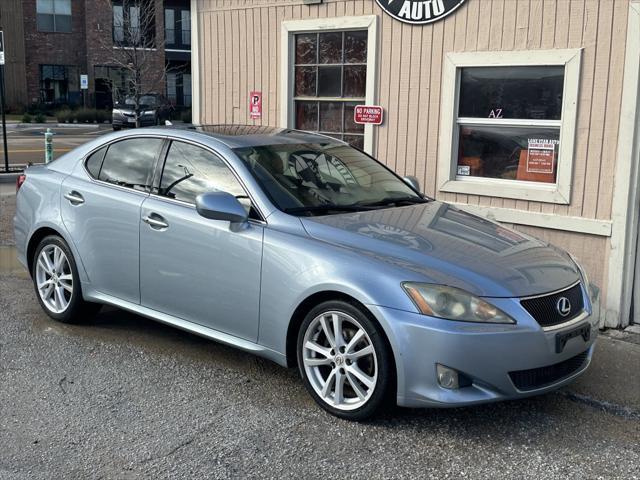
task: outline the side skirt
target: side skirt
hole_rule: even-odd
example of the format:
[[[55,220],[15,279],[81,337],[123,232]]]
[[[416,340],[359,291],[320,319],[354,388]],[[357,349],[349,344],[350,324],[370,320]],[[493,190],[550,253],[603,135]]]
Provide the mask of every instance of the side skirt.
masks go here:
[[[83,285],[85,300],[98,303],[114,306],[150,319],[203,337],[268,359],[282,366],[287,367],[286,356],[283,354],[265,347],[256,343],[191,322],[136,304],[108,295],[93,290]]]

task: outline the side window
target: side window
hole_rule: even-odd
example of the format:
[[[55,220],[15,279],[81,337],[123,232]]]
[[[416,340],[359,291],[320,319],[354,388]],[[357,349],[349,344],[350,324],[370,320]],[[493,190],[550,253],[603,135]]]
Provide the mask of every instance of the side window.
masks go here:
[[[104,156],[107,148],[106,146],[101,148],[92,154],[88,157],[85,164],[86,168],[90,175],[94,178],[99,178],[100,171],[102,167]]]
[[[155,161],[163,144],[163,139],[155,138],[135,138],[121,141],[110,145],[106,153],[98,178],[103,181],[126,187],[142,190],[149,186],[151,173],[155,165]]]
[[[161,179],[159,194],[163,196],[190,203],[194,203],[197,196],[202,193],[212,191],[223,191],[238,197],[246,197],[244,190],[232,172],[218,156],[202,148],[190,144],[174,141],[168,151]]]

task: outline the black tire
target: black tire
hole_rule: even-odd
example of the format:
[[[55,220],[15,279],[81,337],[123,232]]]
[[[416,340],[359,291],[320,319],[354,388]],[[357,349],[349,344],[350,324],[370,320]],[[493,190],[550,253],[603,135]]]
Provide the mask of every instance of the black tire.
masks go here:
[[[113,126],[112,129],[113,127],[113,131],[120,131],[121,129],[121,128],[117,126]]]
[[[42,239],[38,245],[35,251],[31,268],[31,274],[37,299],[44,311],[54,320],[64,323],[84,323],[90,320],[101,308],[100,304],[85,301],[83,297],[79,277],[75,260],[66,242],[60,237],[56,235],[51,235]],[[64,253],[67,259],[72,279],[73,290],[70,297],[69,302],[65,310],[59,313],[51,310],[44,302],[38,290],[38,282],[36,273],[38,260],[43,249],[52,245],[59,247]]]
[[[370,417],[391,401],[395,394],[395,377],[393,357],[386,338],[381,328],[365,309],[355,303],[351,303],[340,300],[322,302],[310,311],[305,317],[299,329],[296,347],[298,367],[307,391],[322,408],[333,415],[351,421],[361,421]],[[356,409],[350,410],[344,410],[336,408],[323,399],[316,391],[308,378],[303,361],[303,344],[306,333],[316,318],[326,312],[341,312],[355,319],[366,332],[371,342],[377,362],[377,380],[372,394],[364,404]]]

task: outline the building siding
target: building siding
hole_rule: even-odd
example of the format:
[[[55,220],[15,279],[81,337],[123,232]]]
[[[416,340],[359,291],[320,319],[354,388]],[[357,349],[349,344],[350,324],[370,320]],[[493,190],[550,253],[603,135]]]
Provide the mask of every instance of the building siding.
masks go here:
[[[386,15],[373,0],[325,0],[321,5],[306,5],[294,0],[197,0],[199,30],[200,98],[200,122],[205,123],[250,123],[275,125],[279,124],[280,40],[281,21],[288,20],[375,14],[379,16],[378,62],[376,89],[377,102],[385,108],[385,124],[375,128],[374,155],[401,174],[417,175],[427,194],[445,201],[591,219],[610,220],[620,111],[629,0],[470,0],[444,20],[422,26],[403,24]],[[557,205],[540,202],[441,192],[437,190],[437,168],[443,57],[449,52],[583,48],[570,205]],[[608,237],[521,226],[515,228],[536,235],[570,251],[582,261],[593,280],[605,289],[607,255],[610,245]],[[248,115],[248,94],[249,90],[261,90],[263,94],[263,119],[251,121]]]

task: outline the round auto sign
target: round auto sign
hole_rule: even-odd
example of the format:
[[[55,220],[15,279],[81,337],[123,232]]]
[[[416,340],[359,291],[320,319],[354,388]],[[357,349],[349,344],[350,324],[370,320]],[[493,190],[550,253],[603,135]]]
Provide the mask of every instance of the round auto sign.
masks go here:
[[[400,21],[415,24],[426,24],[440,20],[450,14],[467,0],[375,0],[385,12]]]

